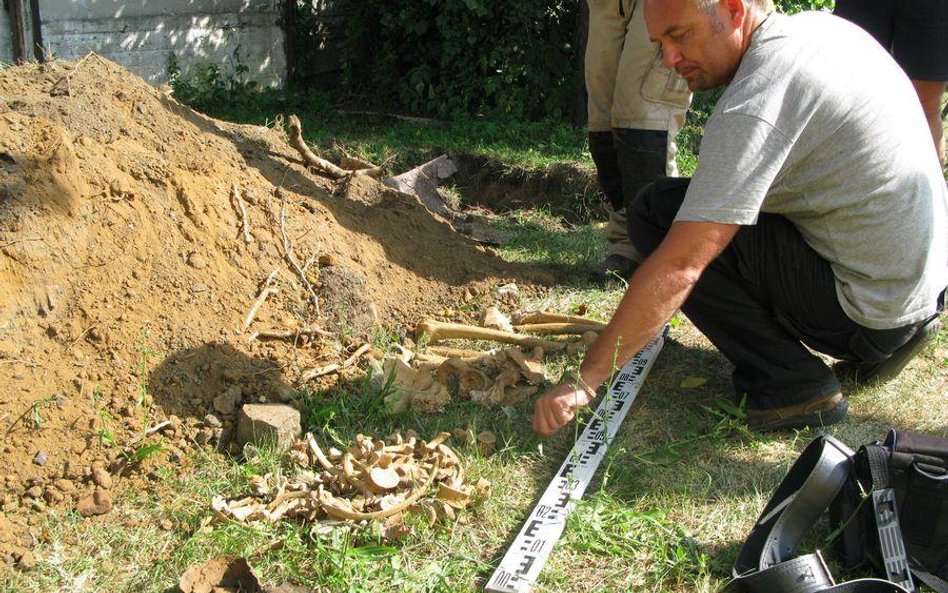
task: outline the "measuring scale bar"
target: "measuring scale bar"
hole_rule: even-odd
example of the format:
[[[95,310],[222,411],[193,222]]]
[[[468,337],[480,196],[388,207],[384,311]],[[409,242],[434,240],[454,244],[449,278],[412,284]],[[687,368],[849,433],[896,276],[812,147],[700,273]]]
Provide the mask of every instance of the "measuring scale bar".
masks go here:
[[[492,593],[527,593],[531,589],[565,527],[566,518],[577,500],[581,498],[603,458],[663,345],[668,330],[667,325],[622,367],[604,398],[596,410],[593,418],[585,427],[566,459],[525,522],[523,527],[487,583],[485,590]]]

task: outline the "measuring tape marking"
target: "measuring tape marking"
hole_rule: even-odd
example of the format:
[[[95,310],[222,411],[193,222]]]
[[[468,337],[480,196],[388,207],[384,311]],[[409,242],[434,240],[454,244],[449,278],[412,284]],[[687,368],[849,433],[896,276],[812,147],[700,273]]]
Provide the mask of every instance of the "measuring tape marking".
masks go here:
[[[523,527],[487,583],[486,591],[493,593],[527,593],[531,589],[565,527],[567,517],[583,494],[605,454],[663,345],[668,328],[667,325],[622,367],[601,403],[525,522]]]

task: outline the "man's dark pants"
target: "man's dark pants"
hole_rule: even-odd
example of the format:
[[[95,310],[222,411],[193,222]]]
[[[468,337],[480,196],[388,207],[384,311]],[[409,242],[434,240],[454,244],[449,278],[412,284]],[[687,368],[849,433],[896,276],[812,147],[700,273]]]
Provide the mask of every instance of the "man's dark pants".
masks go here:
[[[749,409],[768,409],[798,404],[840,391],[840,385],[832,370],[805,346],[839,359],[868,363],[883,361],[915,334],[918,323],[892,330],[874,330],[858,325],[847,317],[837,300],[834,276],[829,263],[807,245],[794,225],[780,215],[761,213],[756,225],[743,226],[726,249],[705,271],[681,310],[735,366],[733,380],[738,400],[746,395]],[[664,178],[644,188],[627,208],[630,239],[644,255],[656,250],[673,222],[688,187],[689,179]]]

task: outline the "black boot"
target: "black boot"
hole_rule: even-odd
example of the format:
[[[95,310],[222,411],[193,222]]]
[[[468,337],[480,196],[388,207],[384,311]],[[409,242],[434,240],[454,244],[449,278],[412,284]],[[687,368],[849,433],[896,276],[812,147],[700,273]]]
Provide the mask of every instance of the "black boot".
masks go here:
[[[614,210],[620,210],[624,207],[625,199],[623,192],[622,177],[612,130],[604,132],[589,132],[589,142],[590,152],[597,169],[597,176],[600,188]],[[617,253],[612,253],[589,271],[589,281],[599,285],[604,285],[613,280],[620,278],[627,279],[634,268],[635,262],[628,258]]]
[[[606,197],[614,209],[621,210],[625,202],[623,194],[622,177],[619,165],[617,152],[612,131],[603,132],[589,132],[589,149],[597,171],[597,177],[601,191]]]

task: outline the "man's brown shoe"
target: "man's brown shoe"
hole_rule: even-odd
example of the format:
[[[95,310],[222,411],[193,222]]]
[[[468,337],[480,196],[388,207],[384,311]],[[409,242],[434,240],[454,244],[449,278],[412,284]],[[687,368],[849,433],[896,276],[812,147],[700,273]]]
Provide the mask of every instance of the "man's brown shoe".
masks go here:
[[[839,422],[846,416],[848,409],[848,401],[840,392],[832,395],[822,396],[801,404],[772,409],[747,409],[746,422],[751,429],[762,432],[784,429],[796,429],[827,426]]]

